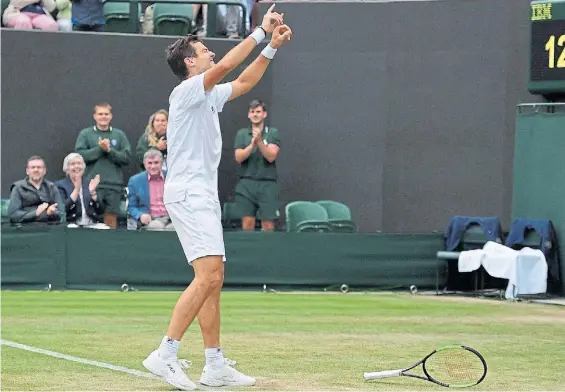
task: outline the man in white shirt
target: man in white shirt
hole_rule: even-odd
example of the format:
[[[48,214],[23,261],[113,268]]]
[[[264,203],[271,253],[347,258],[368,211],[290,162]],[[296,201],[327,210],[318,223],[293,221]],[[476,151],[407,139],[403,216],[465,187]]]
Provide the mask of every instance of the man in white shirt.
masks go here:
[[[204,340],[206,364],[200,378],[200,384],[214,387],[229,386],[249,386],[255,384],[255,379],[245,375],[232,367],[233,361],[223,357],[219,340],[220,318],[220,296],[223,283],[225,255],[220,204],[218,198],[218,166],[221,158],[222,142],[218,115],[226,102],[247,93],[258,83],[277,50],[286,40],[290,40],[292,33],[289,27],[283,24],[283,15],[273,12],[274,4],[265,15],[261,26],[215,64],[214,53],[195,37],[191,36],[179,39],[167,49],[167,60],[171,69],[182,81],[171,93],[167,134],[168,152],[167,161],[168,173],[165,184],[164,202],[188,261],[194,270],[195,278],[177,301],[167,330],[158,349],[151,353],[142,363],[146,368],[172,385],[183,390],[194,390],[198,386],[187,377],[183,368],[185,363],[177,358],[180,341],[193,321],[197,317]],[[271,41],[252,64],[247,67],[234,82],[219,84],[228,74],[242,63],[252,51],[265,37],[267,33],[272,33]]]

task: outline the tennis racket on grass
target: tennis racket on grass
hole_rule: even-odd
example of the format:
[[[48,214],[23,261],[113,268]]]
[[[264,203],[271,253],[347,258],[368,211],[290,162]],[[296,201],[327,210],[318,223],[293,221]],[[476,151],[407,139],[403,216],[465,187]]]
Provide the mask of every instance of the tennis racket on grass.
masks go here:
[[[486,376],[487,370],[487,364],[483,357],[475,350],[469,347],[458,345],[450,345],[441,347],[435,350],[418,362],[407,368],[403,369],[375,372],[364,373],[364,379],[368,381],[393,377],[402,376],[417,378],[432,382],[442,386],[456,388],[463,388],[477,385],[483,381]],[[422,370],[425,376],[407,373],[407,372],[422,364]]]

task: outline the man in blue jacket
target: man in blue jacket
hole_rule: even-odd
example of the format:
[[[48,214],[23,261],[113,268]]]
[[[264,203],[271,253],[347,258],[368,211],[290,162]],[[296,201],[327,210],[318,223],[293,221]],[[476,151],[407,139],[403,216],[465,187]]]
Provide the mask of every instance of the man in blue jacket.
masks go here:
[[[71,19],[74,31],[84,31],[103,32],[105,20],[104,17],[104,0],[72,0]]]
[[[131,218],[137,222],[137,226],[149,230],[167,230],[174,231],[173,225],[169,217],[163,201],[164,187],[166,172],[162,169],[163,161],[163,157],[161,152],[155,149],[149,149],[144,156],[144,163],[146,170],[131,177],[128,183],[128,212]]]

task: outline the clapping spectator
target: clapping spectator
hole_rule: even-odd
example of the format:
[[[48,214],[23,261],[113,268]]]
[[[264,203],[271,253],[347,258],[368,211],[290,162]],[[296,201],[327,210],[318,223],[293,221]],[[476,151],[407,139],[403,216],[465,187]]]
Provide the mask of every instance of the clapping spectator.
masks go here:
[[[45,223],[61,223],[65,218],[65,214],[61,197],[56,185],[52,182],[44,179],[47,171],[44,160],[38,156],[33,156],[28,159],[26,169],[26,178],[15,182],[11,188],[10,202],[8,210],[8,215],[12,223],[16,224],[40,222]]]
[[[134,228],[144,228],[148,230],[175,230],[169,217],[163,200],[166,172],[162,168],[162,155],[158,150],[150,149],[145,153],[144,160],[146,171],[141,172],[131,177],[128,183],[128,211],[130,218],[135,221]]]
[[[75,145],[75,149],[83,158],[86,164],[85,175],[88,179],[94,178],[97,174],[100,175],[100,182],[97,193],[105,207],[104,218],[104,223],[113,228],[117,228],[117,219],[120,212],[121,202],[125,192],[123,178],[123,167],[129,163],[130,157],[130,144],[125,133],[121,130],[110,125],[112,118],[112,108],[107,102],[95,105],[93,116],[96,124],[81,131]]]
[[[159,150],[163,156],[163,164],[165,169],[166,169],[167,143],[166,134],[168,122],[168,112],[165,110],[159,110],[150,116],[150,117],[144,133],[139,139],[137,144],[136,153],[141,169],[142,170],[146,170],[143,163],[145,153],[151,148]]]
[[[66,156],[63,163],[63,170],[66,174],[66,177],[56,182],[65,206],[65,210],[69,227],[82,227],[98,229],[109,229],[109,226],[102,223],[103,219],[104,206],[97,194],[97,188],[100,181],[100,175],[97,175],[93,178],[89,180],[84,177],[85,164],[81,155],[77,153],[72,153]]]
[[[53,31],[59,30],[59,26],[50,13],[55,11],[56,5],[54,0],[11,0],[9,5],[4,12],[3,17],[3,21],[4,25],[11,28],[28,30],[35,29]]]

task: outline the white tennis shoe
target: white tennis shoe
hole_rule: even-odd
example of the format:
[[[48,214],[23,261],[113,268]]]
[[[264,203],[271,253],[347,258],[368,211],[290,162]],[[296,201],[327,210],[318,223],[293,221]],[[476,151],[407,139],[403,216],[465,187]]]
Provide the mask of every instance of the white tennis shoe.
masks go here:
[[[207,386],[214,387],[231,386],[229,387],[244,386],[251,386],[257,383],[255,379],[240,372],[234,368],[236,362],[227,358],[226,357],[224,366],[218,369],[214,369],[206,365],[204,366],[202,374],[200,378],[200,383]]]
[[[166,360],[161,359],[158,354],[158,350],[155,350],[143,361],[143,365],[152,373],[178,389],[191,391],[197,389],[197,385],[188,378],[185,371],[191,364],[189,361],[177,358]]]

